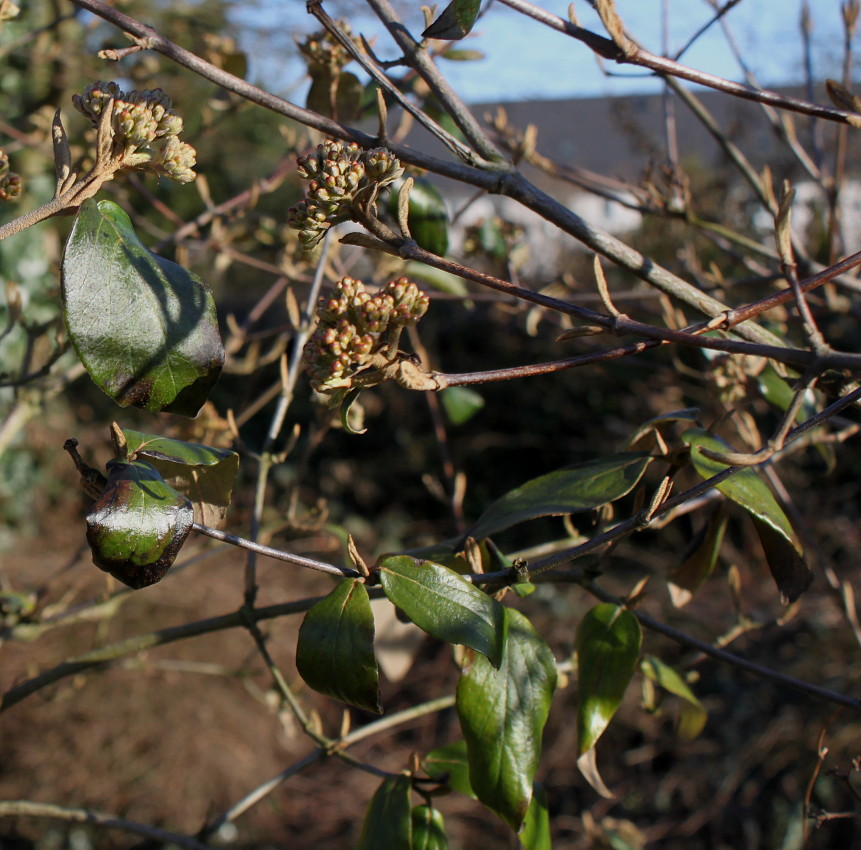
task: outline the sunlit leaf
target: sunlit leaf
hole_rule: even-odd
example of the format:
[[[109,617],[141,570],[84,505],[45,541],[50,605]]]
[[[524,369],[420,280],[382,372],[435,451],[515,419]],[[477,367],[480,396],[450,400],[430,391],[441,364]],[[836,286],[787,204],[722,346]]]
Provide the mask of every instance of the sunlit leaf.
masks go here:
[[[807,588],[812,580],[812,573],[804,560],[802,547],[788,519],[771,492],[753,468],[745,468],[715,486],[721,493],[750,513],[755,520],[771,571],[782,597],[789,602],[795,601]],[[683,434],[683,439],[691,448],[691,460],[698,473],[704,478],[709,478],[727,468],[726,464],[703,456],[700,450],[703,446],[716,452],[727,451],[728,447],[723,441],[701,429],[691,429]]]
[[[420,561],[408,556],[400,555],[384,559],[379,566],[380,581],[387,597],[418,626],[432,636],[453,644],[461,644],[485,655],[495,667],[499,666],[505,641],[504,606],[450,569],[428,561]]]
[[[466,741],[461,739],[457,741],[429,752],[421,762],[422,769],[433,779],[446,785],[453,790],[476,799],[476,795],[472,788],[469,777],[469,765]]]
[[[91,507],[87,515],[87,539],[97,566],[131,588],[139,589],[160,581],[168,571],[187,536],[193,523],[193,510],[189,500],[165,483],[156,469],[149,462],[113,460],[107,464],[107,482],[101,496]]]
[[[591,510],[623,497],[637,484],[651,460],[647,454],[637,452],[620,454],[584,463],[575,467],[558,470],[531,480],[501,497],[488,508],[468,533],[477,539],[489,536],[521,522],[543,516],[567,514]]]
[[[470,32],[478,15],[481,0],[453,0],[443,11],[435,21],[422,33],[422,38],[432,38],[450,40],[456,40],[462,38]]]
[[[62,292],[65,322],[76,352],[95,383],[119,405],[195,416],[221,373],[224,356],[212,293],[200,278],[180,266],[148,251],[135,234],[128,215],[113,202],[89,200],[82,203],[66,244],[62,267]]]
[[[427,805],[413,807],[412,814],[412,850],[448,850],[448,844],[444,828],[444,820],[442,814],[439,810]]]
[[[611,603],[602,603],[591,609],[579,623],[576,638],[576,648],[578,660],[578,714],[577,719],[578,751],[581,755],[592,748],[603,733],[618,708],[637,665],[642,641],[641,627],[634,613]]]
[[[434,185],[424,178],[414,178],[409,195],[408,218],[410,233],[419,246],[432,253],[439,255],[445,255],[448,249],[448,212],[442,195]],[[398,200],[398,192],[391,192],[390,211],[396,216]]]
[[[239,456],[236,452],[162,437],[128,429],[123,429],[129,452],[145,458],[158,470],[167,483],[188,497],[192,503],[195,521],[208,526],[220,527],[223,523],[239,468]]]
[[[410,779],[404,775],[385,779],[374,795],[369,804],[356,850],[412,850],[412,824],[411,820]]]
[[[363,582],[357,579],[344,579],[327,596],[307,611],[299,632],[296,659],[298,672],[309,686],[318,692],[366,710],[381,714],[379,674],[374,654],[374,623],[367,591]]]
[[[479,799],[517,830],[523,822],[532,799],[533,779],[541,755],[541,740],[557,678],[555,660],[551,651],[526,617],[514,609],[506,607],[505,613],[509,623],[507,641],[500,666],[497,671],[481,655],[475,655],[469,667],[462,674],[456,691],[456,707],[467,746],[471,786]]]
[[[648,656],[641,661],[640,667],[644,674],[654,681],[667,691],[680,698],[683,702],[683,707],[680,715],[679,730],[680,737],[684,740],[692,740],[700,734],[707,720],[707,713],[704,707],[685,681],[673,668],[654,656]]]
[[[533,796],[519,835],[519,840],[524,850],[552,850],[549,813],[547,806],[547,795],[542,785],[535,783],[533,790]]]
[[[422,281],[441,292],[459,296],[465,296],[469,290],[463,279],[449,272],[431,267],[415,261],[410,261],[405,265],[404,272],[411,280]]]

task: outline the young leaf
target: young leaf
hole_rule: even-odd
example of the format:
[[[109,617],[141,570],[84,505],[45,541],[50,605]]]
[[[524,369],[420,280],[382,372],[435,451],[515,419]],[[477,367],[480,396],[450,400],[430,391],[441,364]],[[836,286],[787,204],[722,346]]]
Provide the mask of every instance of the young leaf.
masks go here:
[[[534,775],[540,759],[541,739],[557,677],[555,661],[552,652],[527,619],[515,609],[504,608],[509,623],[507,640],[500,667],[495,671],[484,657],[475,655],[471,664],[462,674],[456,691],[456,706],[467,747],[470,770],[470,784],[480,801],[497,813],[516,830],[520,828],[531,802]]]
[[[135,234],[128,215],[113,202],[89,200],[82,203],[66,244],[62,266],[62,293],[65,323],[74,348],[94,382],[121,406],[129,405],[156,412],[170,412],[194,417],[220,375],[224,357],[212,294],[200,278],[180,266],[148,251]]]
[[[428,753],[422,761],[421,765],[423,770],[432,778],[440,783],[444,783],[453,790],[473,798],[477,799],[470,783],[469,774],[469,765],[466,741],[462,739],[447,745],[436,749]]]
[[[356,850],[412,850],[412,841],[410,791],[411,786],[410,779],[404,775],[385,779],[374,795],[369,804]]]
[[[455,425],[460,425],[470,420],[484,405],[484,399],[479,393],[467,387],[447,387],[440,392],[439,396],[448,419]]]
[[[623,497],[637,484],[651,460],[645,453],[629,452],[587,462],[575,467],[558,470],[531,480],[501,497],[488,508],[469,531],[469,535],[477,539],[487,537],[516,524],[538,517],[587,511]]]
[[[753,468],[744,468],[728,479],[717,485],[717,489],[727,497],[750,513],[754,519],[773,576],[784,601],[794,602],[807,588],[812,580],[812,572],[804,560],[802,547],[787,517],[768,488]],[[701,455],[700,447],[705,447],[715,451],[727,451],[725,443],[702,429],[691,429],[681,436],[691,448],[691,460],[698,473],[704,478],[709,478],[725,469],[727,465]]]
[[[239,468],[239,456],[236,452],[162,437],[127,429],[123,431],[129,452],[145,458],[159,471],[166,482],[191,500],[194,511],[194,521],[217,528],[222,525]]]
[[[386,596],[418,626],[432,636],[453,644],[462,644],[485,655],[495,667],[499,666],[505,641],[505,619],[503,606],[452,570],[429,561],[420,561],[408,556],[400,555],[384,559],[379,566],[380,580]]]
[[[412,850],[448,850],[448,844],[444,829],[444,820],[441,811],[427,805],[413,807],[412,814]]]
[[[692,740],[700,734],[707,720],[707,713],[702,704],[681,676],[671,667],[654,656],[649,656],[641,661],[640,667],[644,674],[670,693],[680,698],[683,702],[683,707],[680,715],[679,728],[680,737],[684,740]]]
[[[453,0],[443,11],[440,15],[422,34],[422,38],[432,38],[448,40],[455,40],[463,38],[471,31],[479,12],[480,0]]]
[[[139,589],[160,581],[169,569],[186,538],[193,522],[193,509],[188,499],[166,484],[153,466],[145,461],[130,462],[114,460],[107,464],[107,482],[101,496],[91,507],[87,515],[87,539],[92,551],[94,564],[131,588]]]
[[[579,623],[576,638],[576,648],[578,659],[578,755],[593,748],[618,708],[638,662],[642,636],[640,624],[634,614],[612,603],[602,603],[591,609]]]
[[[533,790],[533,796],[519,836],[520,842],[524,850],[552,850],[550,831],[550,824],[546,793],[542,785],[535,783]]]
[[[380,702],[379,673],[374,653],[374,623],[367,591],[363,582],[357,579],[344,579],[327,596],[307,611],[299,632],[296,660],[298,672],[310,687],[321,693],[368,711],[383,713]]]

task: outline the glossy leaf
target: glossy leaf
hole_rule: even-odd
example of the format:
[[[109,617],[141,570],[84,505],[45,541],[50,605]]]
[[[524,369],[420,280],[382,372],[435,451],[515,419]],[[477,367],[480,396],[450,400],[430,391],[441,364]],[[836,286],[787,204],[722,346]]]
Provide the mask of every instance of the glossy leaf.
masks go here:
[[[716,485],[717,489],[732,501],[769,525],[795,547],[800,555],[801,547],[785,514],[768,488],[754,469],[751,467],[742,469],[731,477]],[[723,441],[702,429],[691,429],[682,434],[682,440],[691,447],[691,460],[698,474],[705,479],[712,477],[727,468],[727,464],[703,456],[700,449],[704,447],[716,452],[732,451],[730,447]]]
[[[470,420],[484,405],[484,399],[479,393],[468,387],[449,387],[444,389],[438,394],[447,417],[452,424],[460,425]]]
[[[578,754],[582,754],[593,748],[618,708],[637,665],[642,641],[641,627],[634,614],[612,603],[602,603],[591,609],[579,623],[576,638],[576,648],[578,659]]]
[[[461,676],[457,687],[456,706],[467,747],[470,770],[470,784],[479,799],[517,830],[523,822],[532,799],[533,779],[540,757],[542,736],[557,678],[555,660],[549,648],[527,619],[515,609],[505,608],[509,624],[508,636],[500,667],[496,671],[482,656],[476,655]]]
[[[62,267],[62,294],[65,320],[72,344],[94,382],[121,406],[130,405],[148,410],[194,416],[206,400],[221,371],[224,356],[212,294],[200,278],[180,266],[148,251],[135,234],[128,215],[113,202],[89,200],[82,203],[66,244]]]
[[[385,779],[374,795],[369,804],[356,850],[412,850],[412,829],[410,791],[411,786],[409,778],[404,775]]]
[[[321,693],[368,711],[381,713],[379,681],[379,673],[374,653],[374,622],[367,591],[363,582],[357,579],[344,579],[327,596],[307,611],[299,632],[296,660],[298,672],[310,687]]]
[[[448,850],[448,844],[444,829],[444,820],[441,811],[427,805],[413,807],[412,814],[412,850]]]
[[[520,842],[524,850],[552,850],[552,845],[550,831],[550,823],[546,792],[541,784],[535,783],[533,790],[533,796],[522,827],[519,837]]]
[[[149,462],[112,460],[107,465],[107,482],[101,496],[91,507],[87,515],[87,539],[97,566],[131,588],[139,589],[160,581],[168,571],[192,527],[193,509],[188,499],[166,484],[156,469]]]
[[[488,508],[468,533],[477,539],[489,536],[519,523],[542,516],[567,514],[591,510],[623,497],[637,484],[651,460],[647,454],[637,452],[620,454],[587,462],[578,466],[555,471],[529,481],[501,497]]]
[[[480,0],[453,0],[443,11],[435,21],[422,33],[422,38],[432,38],[450,40],[456,40],[464,37],[470,32],[477,18],[480,6]]]
[[[728,519],[722,504],[712,512],[705,526],[693,543],[682,564],[669,575],[669,588],[672,601],[675,606],[681,607],[688,603],[694,594],[713,571],[719,555]]]
[[[437,255],[445,255],[448,249],[448,212],[442,195],[434,185],[424,178],[414,178],[409,195],[408,222],[411,235],[420,247]],[[390,211],[393,216],[397,214],[399,192],[391,192]]]
[[[758,534],[770,571],[780,593],[783,604],[789,604],[797,600],[809,587],[813,579],[812,571],[804,559],[798,552],[794,546],[768,524],[758,519],[754,519],[754,525]]]
[[[495,667],[499,666],[505,641],[505,622],[503,606],[452,570],[429,561],[419,561],[409,556],[399,555],[382,560],[379,568],[380,580],[387,597],[418,626],[432,636],[453,644],[462,644],[486,656]]]
[[[643,659],[640,665],[642,672],[670,693],[680,698],[686,707],[681,710],[679,726],[679,734],[685,740],[692,740],[700,734],[707,720],[707,712],[699,700],[682,677],[670,666],[653,656]]]
[[[423,770],[433,779],[446,785],[453,790],[473,798],[477,799],[470,782],[469,775],[469,765],[466,741],[461,739],[453,743],[436,749],[428,753],[422,761],[421,765]]]
[[[145,458],[159,471],[166,482],[190,499],[194,510],[195,521],[208,526],[220,527],[223,523],[239,468],[239,456],[236,452],[152,435],[125,428],[123,432],[129,452]]]

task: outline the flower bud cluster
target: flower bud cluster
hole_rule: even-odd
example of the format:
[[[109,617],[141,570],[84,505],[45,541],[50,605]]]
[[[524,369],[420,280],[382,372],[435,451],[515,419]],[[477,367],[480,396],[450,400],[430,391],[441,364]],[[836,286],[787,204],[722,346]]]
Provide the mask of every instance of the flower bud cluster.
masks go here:
[[[97,127],[108,104],[113,99],[111,126],[113,133],[113,152],[128,167],[144,167],[165,175],[181,183],[191,182],[196,176],[193,170],[196,160],[196,153],[193,147],[178,139],[183,127],[183,119],[172,110],[171,98],[162,89],[123,92],[115,82],[99,82],[88,85],[82,95],[74,95],[72,99],[76,108]]]
[[[322,297],[317,304],[318,327],[306,345],[303,356],[314,390],[324,393],[350,387],[352,376],[367,366],[372,357],[388,344],[387,333],[416,323],[427,311],[429,299],[415,284],[404,278],[389,282],[386,287],[373,295],[367,292],[361,281],[346,277],[336,282],[336,293],[329,297]]]
[[[21,176],[11,171],[8,156],[4,151],[0,150],[0,201],[16,200],[22,194],[23,188],[23,182]]]
[[[310,34],[304,41],[298,43],[299,50],[304,55],[311,74],[318,70],[338,71],[350,62],[352,58],[346,49],[327,31]],[[339,21],[339,26],[344,33],[352,39],[352,33],[349,24],[344,21]]]
[[[310,181],[305,198],[288,211],[288,226],[300,231],[299,239],[306,248],[312,248],[333,225],[355,218],[356,204],[373,203],[380,189],[399,178],[404,170],[399,161],[390,151],[382,148],[364,151],[355,143],[344,143],[327,140],[312,153],[297,159],[297,171],[301,177]]]

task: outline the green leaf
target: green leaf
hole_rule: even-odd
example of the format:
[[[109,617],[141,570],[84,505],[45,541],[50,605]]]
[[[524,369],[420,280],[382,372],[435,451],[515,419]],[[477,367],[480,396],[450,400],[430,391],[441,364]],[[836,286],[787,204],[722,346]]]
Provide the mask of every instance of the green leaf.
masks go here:
[[[357,119],[361,111],[364,87],[354,73],[339,71],[333,75],[329,68],[315,67],[311,74],[312,82],[306,100],[306,108],[344,123],[349,123]]]
[[[412,850],[411,813],[410,791],[411,785],[409,778],[404,775],[385,779],[369,803],[358,844],[355,850]]]
[[[519,836],[520,842],[524,850],[552,850],[552,845],[550,833],[550,823],[546,793],[542,785],[535,783],[533,790],[533,796]]]
[[[404,273],[412,280],[421,280],[441,292],[459,296],[466,296],[468,292],[467,286],[463,279],[449,272],[431,267],[415,261],[409,261],[404,268]]]
[[[455,387],[446,388],[439,392],[439,396],[448,419],[455,425],[460,425],[470,420],[484,405],[484,398],[477,392],[467,387]]]
[[[113,202],[89,200],[82,203],[66,244],[62,266],[62,293],[65,321],[72,344],[94,382],[120,406],[130,405],[155,412],[170,412],[194,417],[220,375],[224,357],[212,294],[200,278],[180,266],[148,251],[135,234],[128,215]]]
[[[697,535],[682,564],[669,575],[669,587],[673,604],[679,607],[685,605],[713,571],[717,561],[723,540],[728,518],[722,504],[712,512],[703,530]]]
[[[147,459],[160,473],[167,483],[190,499],[193,507],[195,522],[219,528],[223,523],[239,468],[239,455],[233,451],[151,435],[126,428],[123,432],[128,448],[128,452]]]
[[[700,734],[707,720],[707,713],[702,704],[684,680],[673,668],[654,656],[648,656],[641,661],[640,667],[644,674],[670,693],[682,699],[687,706],[687,710],[683,710],[680,716],[679,733],[684,740],[692,740]]]
[[[412,850],[448,850],[448,844],[444,829],[444,820],[441,812],[431,806],[422,805],[412,808]]]
[[[574,467],[558,470],[531,480],[501,497],[484,512],[468,533],[475,538],[487,537],[521,522],[542,516],[567,514],[591,510],[623,497],[637,484],[651,460],[648,454],[632,451],[590,461]]]
[[[481,51],[473,49],[455,48],[449,48],[441,53],[439,57],[454,61],[477,61],[485,58],[485,54]]]
[[[429,752],[422,761],[422,769],[437,782],[443,783],[453,790],[473,798],[477,799],[470,782],[469,773],[470,768],[468,758],[466,741],[462,739]]]
[[[753,516],[773,577],[785,602],[795,601],[807,588],[812,580],[812,572],[804,560],[802,547],[788,519],[771,492],[753,468],[744,468],[716,486],[717,489]],[[691,429],[681,436],[691,448],[691,460],[698,474],[707,479],[727,468],[726,464],[703,456],[700,450],[703,446],[717,452],[726,451],[728,447],[723,441],[701,429]]]
[[[532,799],[533,780],[540,758],[542,736],[557,678],[556,666],[552,652],[527,619],[515,609],[504,608],[509,623],[507,640],[500,667],[496,670],[481,656],[476,655],[459,680],[456,695],[456,706],[467,747],[470,770],[470,784],[480,801],[497,813],[516,830],[520,829]]]
[[[769,525],[795,547],[799,554],[802,550],[790,523],[771,492],[753,468],[742,469],[729,478],[716,485],[716,489],[751,514]],[[700,449],[706,448],[715,452],[733,451],[724,441],[702,429],[697,428],[686,431],[682,436],[683,441],[691,447],[691,460],[697,472],[702,478],[707,479],[727,469],[727,464],[703,456]]]
[[[444,256],[448,249],[448,212],[442,195],[434,185],[424,178],[415,178],[409,195],[408,218],[410,233],[419,246],[432,253]],[[390,213],[397,216],[398,192],[393,191],[390,196]]]
[[[578,659],[578,756],[593,748],[618,708],[637,665],[642,641],[641,627],[634,613],[611,603],[602,603],[591,609],[579,623],[576,638],[576,648]]]
[[[636,443],[649,433],[659,429],[661,425],[679,422],[686,422],[692,424],[698,423],[699,408],[687,408],[678,411],[674,411],[651,418],[639,426],[626,442],[626,447],[630,448],[636,445]]]
[[[298,672],[310,687],[321,693],[368,711],[383,713],[380,701],[379,673],[374,653],[374,623],[367,590],[360,579],[344,579],[327,596],[307,611],[299,632],[296,660]]]
[[[91,507],[87,515],[87,539],[97,566],[131,588],[139,589],[160,581],[168,571],[192,527],[193,511],[190,501],[164,482],[157,470],[149,462],[113,460],[107,464],[108,478],[102,495]]]
[[[379,566],[380,581],[387,597],[419,627],[431,635],[452,644],[461,644],[485,655],[495,668],[499,666],[505,642],[505,625],[504,608],[501,604],[450,569],[429,561],[420,561],[408,556],[400,555],[384,559]]]
[[[480,6],[480,0],[453,0],[443,11],[440,15],[422,34],[422,38],[432,38],[448,40],[456,40],[464,37],[470,32],[477,18]]]

